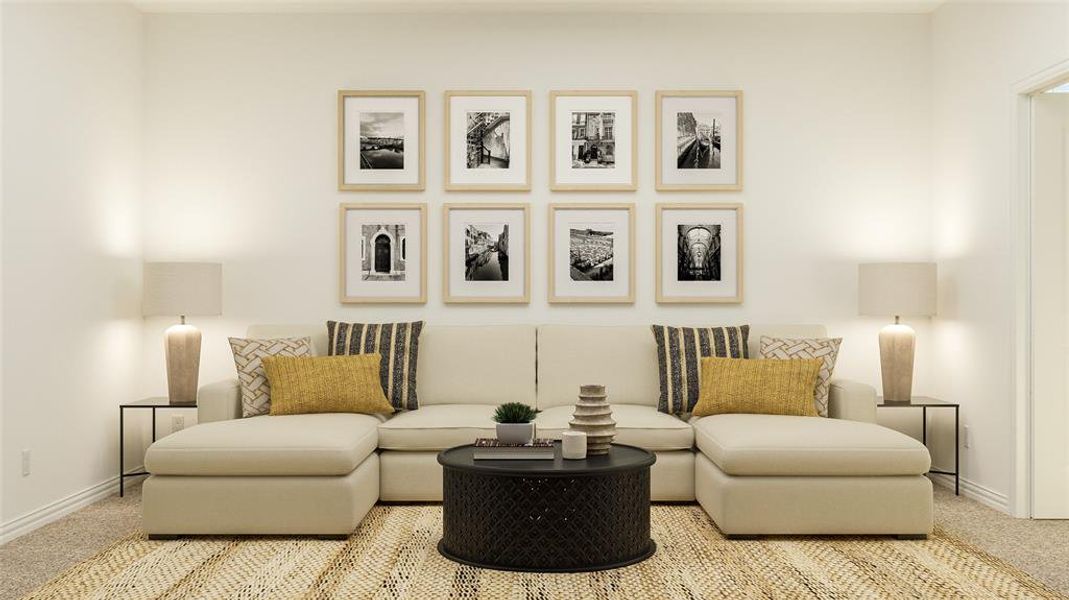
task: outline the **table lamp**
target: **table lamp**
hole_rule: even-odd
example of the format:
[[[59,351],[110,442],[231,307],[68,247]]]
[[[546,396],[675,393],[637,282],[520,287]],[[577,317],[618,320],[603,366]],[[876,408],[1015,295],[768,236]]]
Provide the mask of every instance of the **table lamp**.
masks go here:
[[[859,315],[868,316],[894,317],[894,322],[880,330],[879,339],[883,393],[885,403],[911,403],[915,342],[915,332],[911,327],[899,321],[902,316],[931,316],[936,314],[936,292],[937,268],[935,263],[871,263],[859,265],[858,290]]]
[[[167,370],[168,396],[171,404],[191,404],[196,402],[198,385],[201,338],[201,332],[186,322],[186,315],[221,315],[221,263],[169,262],[146,262],[143,271],[143,302],[142,311],[144,316],[178,316],[181,323],[170,326],[165,333],[165,347]]]

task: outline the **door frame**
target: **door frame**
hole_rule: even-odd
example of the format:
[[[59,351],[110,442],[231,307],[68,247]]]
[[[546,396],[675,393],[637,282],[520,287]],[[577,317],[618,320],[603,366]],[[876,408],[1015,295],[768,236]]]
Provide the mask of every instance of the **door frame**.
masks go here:
[[[1012,493],[1010,511],[1015,517],[1030,518],[1033,514],[1033,483],[1034,479],[1033,436],[1032,279],[1032,232],[1033,216],[1032,187],[1033,121],[1032,96],[1069,79],[1069,60],[1064,60],[1013,84],[1013,117],[1015,182],[1012,209],[1014,229],[1014,360],[1013,364],[1014,406],[1013,422],[1014,432]]]

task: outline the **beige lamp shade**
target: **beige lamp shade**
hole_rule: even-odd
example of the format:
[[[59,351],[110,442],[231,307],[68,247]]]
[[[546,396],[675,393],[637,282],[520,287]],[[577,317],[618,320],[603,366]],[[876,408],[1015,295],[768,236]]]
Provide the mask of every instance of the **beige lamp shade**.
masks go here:
[[[931,316],[936,314],[936,292],[937,268],[935,263],[870,263],[859,265],[858,292],[859,315],[868,316]]]
[[[146,262],[143,268],[143,303],[142,312],[144,316],[152,316],[221,315],[221,263],[183,262]]]

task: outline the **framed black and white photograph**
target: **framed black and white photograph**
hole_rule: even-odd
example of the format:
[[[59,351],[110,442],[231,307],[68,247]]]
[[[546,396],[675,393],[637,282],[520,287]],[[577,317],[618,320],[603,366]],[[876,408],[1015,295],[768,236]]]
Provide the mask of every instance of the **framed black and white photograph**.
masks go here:
[[[555,191],[632,191],[636,189],[637,175],[637,93],[633,91],[552,91],[550,98],[551,149],[550,168],[551,189]]]
[[[343,90],[338,93],[338,164],[339,189],[345,191],[404,191],[423,190],[425,186],[424,143],[424,91],[363,91]]]
[[[737,191],[742,189],[742,91],[657,91],[656,96],[656,189],[663,191]]]
[[[445,189],[451,191],[530,191],[531,139],[531,91],[448,91],[445,95],[445,132],[446,146],[445,169]]]
[[[426,204],[341,204],[340,211],[340,298],[342,303],[426,303]]]
[[[550,251],[548,301],[552,303],[634,303],[634,204],[590,203],[558,203],[549,205],[549,229],[548,246]]]
[[[741,303],[743,298],[743,209],[741,204],[657,204],[656,211],[656,299],[658,303]]]
[[[444,209],[444,291],[445,303],[529,303],[530,255],[529,205],[521,203],[513,204],[445,204]]]

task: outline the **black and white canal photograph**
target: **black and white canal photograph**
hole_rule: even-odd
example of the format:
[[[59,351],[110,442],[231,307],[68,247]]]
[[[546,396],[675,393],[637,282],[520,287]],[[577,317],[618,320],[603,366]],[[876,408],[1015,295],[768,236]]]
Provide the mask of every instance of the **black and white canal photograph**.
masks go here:
[[[572,167],[578,169],[599,169],[614,168],[616,156],[615,135],[615,112],[572,112]]]
[[[721,125],[716,114],[696,112],[678,112],[677,117],[677,168],[682,169],[719,169],[721,165]]]
[[[570,228],[569,235],[570,277],[572,281],[612,281],[614,277],[614,232],[609,224],[595,224],[585,228]]]
[[[509,225],[505,223],[468,223],[465,227],[465,281],[509,281]]]
[[[372,170],[391,169],[403,169],[405,157],[405,141],[404,137],[405,125],[403,112],[360,112],[360,168]]]
[[[721,224],[679,224],[677,228],[678,257],[677,276],[677,281],[721,281]]]
[[[509,112],[468,111],[467,116],[466,151],[468,169],[508,169],[510,165],[511,147],[511,116]]]

